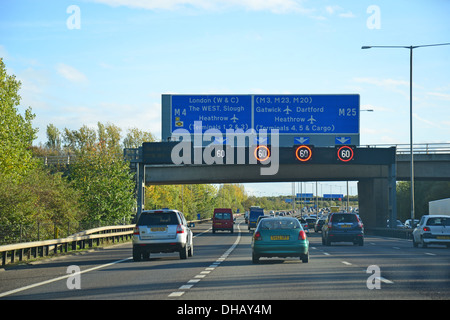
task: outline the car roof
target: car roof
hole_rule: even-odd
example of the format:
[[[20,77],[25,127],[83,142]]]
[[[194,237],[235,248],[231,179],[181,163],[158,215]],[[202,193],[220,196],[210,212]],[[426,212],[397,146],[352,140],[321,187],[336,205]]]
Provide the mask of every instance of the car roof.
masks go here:
[[[450,215],[424,215],[424,217],[429,218],[450,218]]]
[[[181,212],[179,211],[174,209],[170,209],[165,208],[161,209],[147,210],[143,210],[142,213],[164,213],[177,212]]]

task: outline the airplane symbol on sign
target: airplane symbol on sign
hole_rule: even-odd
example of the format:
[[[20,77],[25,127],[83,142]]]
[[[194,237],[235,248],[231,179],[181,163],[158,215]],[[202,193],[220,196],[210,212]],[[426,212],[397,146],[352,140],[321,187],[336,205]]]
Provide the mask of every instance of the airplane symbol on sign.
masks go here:
[[[312,115],[311,114],[311,118],[306,121],[309,121],[311,125],[316,121],[318,120],[314,119]]]
[[[282,110],[285,112],[287,113],[285,114],[290,114],[288,113],[293,111],[290,109],[289,108],[287,105],[286,109]]]
[[[235,113],[231,119],[231,121],[232,119],[234,124],[237,120],[239,120],[235,115]]]

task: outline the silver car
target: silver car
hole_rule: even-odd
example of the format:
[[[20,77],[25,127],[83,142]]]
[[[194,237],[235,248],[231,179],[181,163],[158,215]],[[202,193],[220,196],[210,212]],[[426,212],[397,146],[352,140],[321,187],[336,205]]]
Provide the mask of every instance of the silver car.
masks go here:
[[[142,259],[148,260],[150,257],[150,253],[161,253],[179,252],[180,259],[185,259],[189,256],[193,256],[193,234],[184,216],[180,211],[168,209],[143,211],[139,217],[134,230],[133,239],[133,261],[139,261]]]
[[[413,246],[417,248],[420,243],[424,247],[430,244],[441,244],[450,247],[450,216],[442,215],[424,215],[417,226],[413,231]]]

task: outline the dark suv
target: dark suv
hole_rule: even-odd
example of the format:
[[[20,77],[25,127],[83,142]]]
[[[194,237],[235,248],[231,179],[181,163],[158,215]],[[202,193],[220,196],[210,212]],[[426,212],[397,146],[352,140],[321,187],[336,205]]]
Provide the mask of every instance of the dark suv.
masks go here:
[[[171,252],[179,252],[180,258],[185,259],[189,256],[193,256],[193,234],[188,225],[184,215],[180,211],[168,209],[143,211],[139,217],[133,235],[133,261],[139,261],[143,258],[149,260],[150,253]]]
[[[328,216],[322,227],[322,245],[331,245],[332,242],[352,242],[361,246],[365,245],[364,244],[364,228],[361,220],[356,214],[352,213],[333,213]]]

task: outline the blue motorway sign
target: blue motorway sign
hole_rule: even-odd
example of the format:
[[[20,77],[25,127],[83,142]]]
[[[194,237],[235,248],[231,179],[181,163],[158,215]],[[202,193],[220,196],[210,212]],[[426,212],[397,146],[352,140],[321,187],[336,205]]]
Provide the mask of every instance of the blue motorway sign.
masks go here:
[[[268,137],[266,142],[257,141],[257,144],[270,144],[274,129],[278,130],[279,146],[291,146],[295,144],[312,144],[318,146],[325,146],[345,144],[359,145],[359,111],[360,98],[358,94],[326,95],[292,95],[228,94],[209,94],[181,95],[162,95],[162,140],[170,140],[177,129],[182,129],[191,134],[204,134],[207,130],[216,137],[214,144],[228,144],[233,142],[216,138],[218,132],[225,136],[229,133],[236,133],[255,134],[259,137]]]
[[[313,193],[297,193],[296,196],[296,198],[300,198],[303,199],[307,198],[312,199],[314,197]]]
[[[254,95],[254,129],[258,132],[263,129],[278,129],[280,134],[359,134],[359,95],[354,94],[352,95]]]
[[[237,130],[241,128],[244,132],[252,128],[252,120],[251,95],[171,95],[171,126],[172,132],[177,129],[185,129],[192,133],[203,133],[209,129],[216,129],[225,134],[227,129]],[[201,123],[201,128],[196,127],[196,123]]]
[[[342,194],[323,194],[323,198],[326,199],[341,199],[345,196]]]

